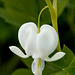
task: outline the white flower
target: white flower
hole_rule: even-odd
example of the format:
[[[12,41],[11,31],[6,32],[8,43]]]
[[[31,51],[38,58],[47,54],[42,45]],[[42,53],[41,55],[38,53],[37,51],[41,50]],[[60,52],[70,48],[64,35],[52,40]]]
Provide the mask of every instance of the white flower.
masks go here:
[[[27,57],[31,56],[35,59],[40,58],[46,61],[55,61],[62,58],[65,54],[64,52],[58,52],[53,56],[51,58],[47,57],[53,52],[54,52],[55,48],[56,49],[58,42],[58,36],[55,30],[52,26],[46,24],[41,26],[40,31],[40,33],[36,33],[38,32],[36,24],[32,23],[33,22],[29,22],[24,24],[20,27],[18,34],[18,38],[20,43],[22,47],[25,51],[26,55],[17,47],[15,46],[11,46],[9,47],[12,52],[19,56],[23,58],[29,58]]]

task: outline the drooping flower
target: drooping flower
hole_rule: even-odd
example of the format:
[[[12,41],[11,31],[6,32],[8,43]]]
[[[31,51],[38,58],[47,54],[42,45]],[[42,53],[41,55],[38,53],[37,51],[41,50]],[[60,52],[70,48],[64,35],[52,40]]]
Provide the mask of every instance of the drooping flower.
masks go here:
[[[20,43],[22,47],[25,51],[26,55],[17,47],[15,46],[11,46],[9,47],[12,52],[19,56],[23,58],[29,58],[27,57],[32,56],[32,58],[37,59],[37,58],[41,58],[42,60],[49,61],[55,61],[62,58],[65,54],[64,52],[58,52],[53,56],[51,58],[47,57],[52,53],[53,53],[56,48],[58,44],[58,36],[55,30],[52,26],[46,24],[41,26],[40,31],[40,33],[37,33],[38,31],[36,24],[33,23],[33,22],[29,22],[24,24],[20,27],[18,34],[18,38]],[[34,60],[32,65],[35,65],[34,64],[35,60]],[[32,69],[35,67],[33,66],[32,66],[33,68]]]

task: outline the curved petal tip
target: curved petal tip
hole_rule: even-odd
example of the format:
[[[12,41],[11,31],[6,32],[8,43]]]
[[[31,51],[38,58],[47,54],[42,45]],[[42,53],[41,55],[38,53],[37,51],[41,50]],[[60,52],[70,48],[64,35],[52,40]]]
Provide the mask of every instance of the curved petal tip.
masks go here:
[[[10,46],[9,49],[15,54],[23,58],[28,58],[29,56],[24,54],[18,47],[14,46]]]
[[[50,58],[48,57],[45,59],[43,60],[48,61],[56,61],[62,58],[65,54],[64,52],[58,52]]]

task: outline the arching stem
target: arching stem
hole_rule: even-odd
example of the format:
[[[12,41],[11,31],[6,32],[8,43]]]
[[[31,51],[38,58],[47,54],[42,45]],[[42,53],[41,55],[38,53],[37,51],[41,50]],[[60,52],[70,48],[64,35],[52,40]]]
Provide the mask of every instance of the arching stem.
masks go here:
[[[47,8],[49,7],[47,6],[45,6],[40,12],[38,18],[38,32],[36,33],[40,33],[40,17],[43,11]]]

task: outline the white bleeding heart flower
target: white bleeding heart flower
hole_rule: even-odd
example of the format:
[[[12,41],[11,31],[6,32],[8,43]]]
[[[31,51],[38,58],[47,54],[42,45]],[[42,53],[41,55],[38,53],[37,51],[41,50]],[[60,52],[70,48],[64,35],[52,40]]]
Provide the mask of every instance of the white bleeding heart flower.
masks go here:
[[[36,24],[32,23],[33,22],[29,22],[24,24],[20,27],[18,34],[18,38],[20,43],[22,47],[25,51],[26,55],[17,47],[15,46],[11,46],[9,47],[12,52],[19,56],[23,58],[29,58],[27,57],[31,56],[35,59],[40,58],[46,61],[55,61],[62,58],[65,54],[64,52],[58,52],[53,56],[51,58],[47,57],[53,52],[54,52],[54,51],[56,48],[58,44],[58,36],[55,30],[52,26],[46,24],[41,26],[40,31],[40,33],[37,33],[38,31]],[[32,66],[32,69],[34,69],[34,66]],[[34,60],[32,65],[34,65],[34,61],[35,62]]]

